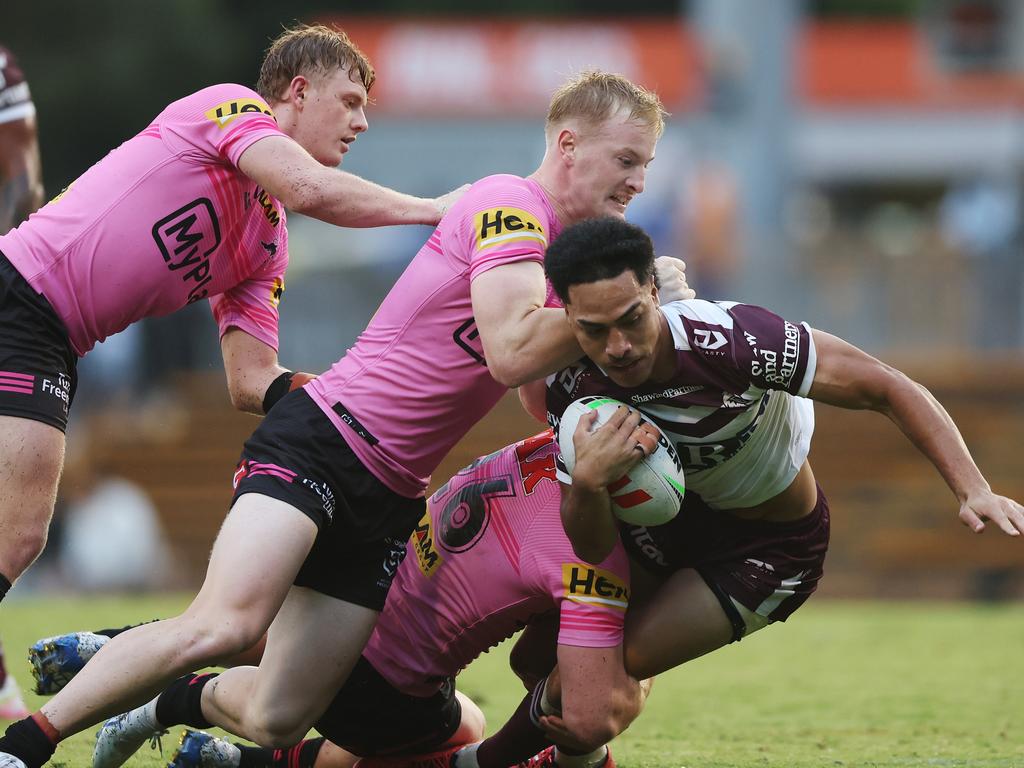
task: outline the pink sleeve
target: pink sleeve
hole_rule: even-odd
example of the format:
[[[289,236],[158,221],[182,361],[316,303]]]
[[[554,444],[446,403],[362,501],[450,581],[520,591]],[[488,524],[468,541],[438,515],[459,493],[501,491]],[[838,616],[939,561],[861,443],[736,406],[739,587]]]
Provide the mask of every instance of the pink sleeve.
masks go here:
[[[263,270],[222,294],[210,297],[210,304],[222,338],[232,326],[239,329],[277,350],[279,345],[279,305],[284,289],[284,275],[288,261],[287,252],[287,240],[283,238],[281,251]]]
[[[527,260],[541,262],[548,243],[549,215],[545,205],[523,181],[515,176],[500,179],[490,179],[465,194],[473,196],[463,208],[463,217],[459,225],[459,230],[468,246],[471,280],[483,272],[506,263]]]
[[[244,150],[260,139],[270,136],[285,136],[278,126],[270,107],[255,91],[240,85],[227,84],[204,89],[176,104],[173,113],[164,116],[163,127],[178,135],[183,140],[207,154],[224,159],[237,167],[238,160]]]
[[[630,581],[628,559],[620,542],[608,557],[597,566],[581,562],[572,551],[571,544],[560,529],[537,534],[546,541],[530,547],[536,555],[523,560],[524,570],[533,570],[532,574],[524,573],[524,577],[532,576],[542,581],[560,607],[559,644],[580,647],[612,647],[622,643],[625,614],[629,600]],[[552,545],[557,540],[557,549]]]

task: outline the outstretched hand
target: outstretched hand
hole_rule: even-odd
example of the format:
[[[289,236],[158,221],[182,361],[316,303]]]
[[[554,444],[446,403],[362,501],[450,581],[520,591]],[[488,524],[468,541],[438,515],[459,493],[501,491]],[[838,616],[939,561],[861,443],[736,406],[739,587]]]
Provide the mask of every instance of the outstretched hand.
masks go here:
[[[987,491],[971,495],[961,506],[959,514],[960,520],[975,533],[982,533],[985,529],[985,519],[994,523],[1006,534],[1012,536],[1018,536],[1024,533],[1024,507],[1012,499]]]

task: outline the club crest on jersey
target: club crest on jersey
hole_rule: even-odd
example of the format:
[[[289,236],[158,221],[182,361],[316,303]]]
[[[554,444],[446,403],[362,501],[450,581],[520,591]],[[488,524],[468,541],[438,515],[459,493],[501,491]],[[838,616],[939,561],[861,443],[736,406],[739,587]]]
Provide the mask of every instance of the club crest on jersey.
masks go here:
[[[429,507],[412,533],[411,540],[420,570],[427,578],[431,577],[436,569],[441,565],[443,558],[435,543],[435,539]]]
[[[245,98],[247,99],[235,99],[223,102],[205,113],[206,117],[221,128],[225,128],[238,117],[243,114],[256,112],[265,114],[273,118],[273,113],[268,105],[262,99]]]
[[[564,593],[567,599],[577,602],[606,607],[623,611],[627,610],[629,599],[629,590],[622,578],[609,571],[580,563],[563,563],[562,570]]]
[[[498,207],[476,213],[474,217],[474,229],[476,233],[476,249],[481,250],[513,242],[530,241],[539,243],[543,249],[547,247],[547,239],[544,230],[536,216],[521,209],[510,207]]]

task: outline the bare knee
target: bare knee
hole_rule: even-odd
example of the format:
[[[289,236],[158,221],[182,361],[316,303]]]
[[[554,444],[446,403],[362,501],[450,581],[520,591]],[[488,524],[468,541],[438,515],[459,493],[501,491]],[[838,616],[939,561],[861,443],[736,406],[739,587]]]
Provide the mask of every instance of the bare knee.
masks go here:
[[[5,550],[2,563],[0,563],[0,573],[13,583],[36,559],[42,553],[47,541],[49,515],[40,515],[39,519],[26,522],[10,533],[5,544]]]
[[[273,707],[260,707],[258,711],[251,712],[245,723],[246,736],[263,748],[285,749],[297,744],[305,737],[312,725],[313,717],[308,717],[305,713]]]

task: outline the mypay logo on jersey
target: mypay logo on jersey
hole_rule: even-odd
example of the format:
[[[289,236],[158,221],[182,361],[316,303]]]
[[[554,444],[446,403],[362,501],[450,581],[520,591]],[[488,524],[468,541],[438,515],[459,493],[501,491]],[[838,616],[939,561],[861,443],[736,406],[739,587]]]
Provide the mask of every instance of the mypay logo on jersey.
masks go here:
[[[624,611],[628,607],[629,591],[623,580],[617,575],[609,571],[579,563],[563,563],[562,568],[563,584],[567,598],[576,602],[593,604]]]
[[[242,114],[256,112],[262,113],[274,117],[273,113],[264,100],[248,98],[249,99],[236,99],[224,102],[218,105],[205,113],[206,117],[217,124],[220,128],[224,128]]]
[[[518,241],[534,241],[539,243],[543,249],[547,247],[547,239],[542,226],[536,216],[526,210],[510,207],[500,207],[477,212],[474,217],[474,228],[477,234],[476,245],[478,250]]]

